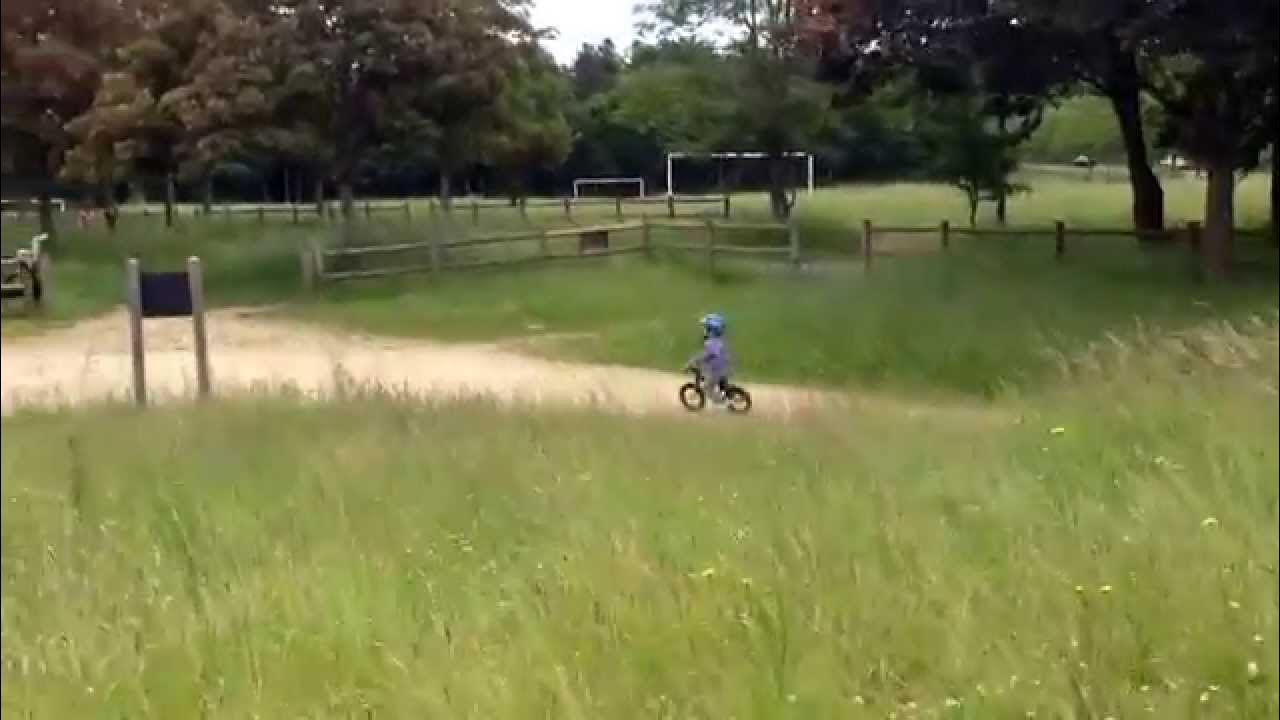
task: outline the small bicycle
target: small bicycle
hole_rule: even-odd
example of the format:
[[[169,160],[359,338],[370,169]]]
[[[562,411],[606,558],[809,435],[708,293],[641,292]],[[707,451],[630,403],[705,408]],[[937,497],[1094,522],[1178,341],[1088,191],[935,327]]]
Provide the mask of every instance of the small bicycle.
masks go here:
[[[694,376],[694,380],[681,386],[679,393],[681,403],[689,412],[700,412],[707,404],[707,392],[705,386],[705,378],[698,367],[689,367],[685,370]],[[752,398],[748,391],[722,379],[720,389],[725,399],[725,405],[730,412],[736,414],[746,414],[752,409]]]

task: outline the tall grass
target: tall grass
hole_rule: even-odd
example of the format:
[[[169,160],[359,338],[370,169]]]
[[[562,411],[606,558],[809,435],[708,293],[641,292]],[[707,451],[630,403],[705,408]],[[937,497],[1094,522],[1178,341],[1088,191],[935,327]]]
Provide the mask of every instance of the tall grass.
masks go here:
[[[728,314],[736,369],[745,379],[938,391],[990,396],[1006,386],[1034,387],[1052,367],[1045,350],[1067,350],[1109,332],[1126,333],[1140,322],[1175,330],[1214,317],[1234,318],[1274,310],[1278,302],[1274,283],[1203,286],[1193,284],[1176,258],[1148,257],[1130,247],[1116,254],[1100,247],[1059,267],[1052,259],[1052,248],[1008,244],[957,250],[952,256],[903,258],[879,263],[869,275],[853,272],[767,276],[729,271],[709,283],[701,266],[617,260],[600,265],[553,268],[530,272],[453,275],[426,284],[412,281],[359,284],[333,289],[314,302],[293,306],[286,311],[301,318],[376,333],[474,341],[552,335],[523,348],[555,357],[673,369],[688,359],[699,340],[696,318],[713,309]]]
[[[507,414],[476,404],[424,408],[374,396],[321,407],[270,398],[138,412],[114,408],[4,419],[1,437],[4,714],[19,717],[791,717],[1274,717],[1277,711],[1277,500],[1276,325],[1257,325],[1117,341],[1064,359],[1055,393],[1002,406],[1013,418],[970,428],[938,416],[911,419],[867,409],[784,427],[738,421],[641,420],[576,413]]]
[[[51,308],[36,322],[5,319],[4,334],[24,332],[108,309],[122,296],[122,258],[137,253],[148,268],[178,267],[190,253],[205,257],[211,304],[283,304],[282,313],[317,322],[387,334],[481,341],[550,334],[561,337],[525,347],[557,357],[665,368],[679,367],[697,341],[695,318],[713,308],[730,314],[738,369],[747,379],[901,387],[990,396],[1004,386],[1036,384],[1050,366],[1042,351],[1067,348],[1110,332],[1125,332],[1140,321],[1174,329],[1215,317],[1235,318],[1277,307],[1273,249],[1265,278],[1245,276],[1231,286],[1204,286],[1193,282],[1185,249],[1143,253],[1132,240],[1071,238],[1065,263],[1055,263],[1050,238],[953,239],[951,254],[877,259],[873,272],[865,275],[850,263],[820,261],[814,273],[760,273],[727,263],[711,283],[700,258],[658,262],[580,260],[578,266],[417,277],[330,287],[316,297],[302,297],[297,250],[303,242],[339,242],[341,230],[313,219],[295,226],[286,218],[184,219],[175,231],[163,231],[160,219],[127,216],[115,236],[101,230],[68,236],[56,263]],[[929,224],[964,213],[959,194],[938,185],[892,185],[843,188],[801,199],[800,218],[807,256],[854,249],[863,216],[885,223]],[[1013,223],[1045,226],[1058,216],[1075,225],[1124,225],[1128,212],[1125,187],[1057,179],[1036,184],[1037,192],[1013,203]],[[396,214],[356,223],[352,231],[360,242],[401,242],[425,236],[430,218],[420,209],[411,222]],[[1200,191],[1191,179],[1168,184],[1170,215],[1193,212]],[[1265,183],[1252,177],[1241,186],[1242,216],[1257,215],[1265,205]],[[480,230],[511,229],[523,222],[514,208],[483,212]],[[546,226],[564,222],[555,208],[531,209],[530,222]],[[741,217],[765,213],[761,198],[734,198]],[[580,223],[610,219],[613,207],[590,207],[575,216]],[[458,222],[470,222],[464,205]]]

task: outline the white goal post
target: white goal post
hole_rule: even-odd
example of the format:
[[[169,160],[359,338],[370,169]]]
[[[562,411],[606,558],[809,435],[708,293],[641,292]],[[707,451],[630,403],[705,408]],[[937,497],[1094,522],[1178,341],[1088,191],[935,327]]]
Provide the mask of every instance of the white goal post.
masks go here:
[[[575,199],[580,197],[581,187],[585,185],[636,185],[639,189],[639,193],[638,197],[642,198],[646,197],[646,187],[644,178],[640,177],[606,177],[604,178],[578,178],[573,181],[573,195]]]
[[[708,152],[704,153],[688,152],[672,152],[667,154],[666,170],[667,174],[667,195],[671,197],[674,193],[674,175],[673,170],[674,160],[682,158],[744,159],[767,159],[769,155],[763,152]],[[811,196],[815,191],[815,157],[813,153],[803,152],[784,152],[785,157],[806,158],[807,180],[807,191]]]

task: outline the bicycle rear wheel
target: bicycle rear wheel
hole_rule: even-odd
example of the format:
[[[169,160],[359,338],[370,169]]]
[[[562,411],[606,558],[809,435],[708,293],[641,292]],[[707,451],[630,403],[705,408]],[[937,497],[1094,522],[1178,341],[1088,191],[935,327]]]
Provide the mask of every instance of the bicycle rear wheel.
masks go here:
[[[735,386],[729,386],[725,392],[725,400],[729,411],[735,414],[745,414],[751,411],[752,405],[752,399],[749,393],[742,388]]]

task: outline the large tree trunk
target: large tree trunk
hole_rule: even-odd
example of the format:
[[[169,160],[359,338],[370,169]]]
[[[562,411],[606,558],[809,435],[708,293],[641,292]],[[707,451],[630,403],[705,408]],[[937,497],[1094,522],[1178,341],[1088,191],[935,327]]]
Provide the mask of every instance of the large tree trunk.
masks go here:
[[[118,207],[115,194],[115,188],[111,182],[107,181],[102,183],[100,188],[102,209],[105,222],[109,231],[114,233],[117,227],[118,217]]]
[[[1117,49],[1113,61],[1113,77],[1108,89],[1108,95],[1121,132],[1126,155],[1133,198],[1133,222],[1136,229],[1147,230],[1162,230],[1164,226],[1164,194],[1160,183],[1152,169],[1147,149],[1141,114],[1141,100],[1138,70],[1133,52]]]
[[[165,201],[164,206],[166,227],[173,228],[176,199],[176,181],[173,173],[171,172],[165,174]]]
[[[42,246],[51,251],[55,249],[57,244],[57,230],[53,212],[52,200],[48,189],[41,189],[38,196],[39,231],[47,237]]]
[[[1277,184],[1277,176],[1280,176],[1280,142],[1273,142],[1271,153],[1271,186],[1270,209],[1271,239],[1274,244],[1280,244],[1280,188]]]
[[[316,214],[322,218],[325,216],[325,189],[323,177],[317,176],[314,183],[314,201]]]
[[[782,221],[789,219],[792,208],[792,201],[788,194],[788,169],[786,157],[779,154],[773,154],[768,158],[769,188],[770,205],[773,218]]]
[[[996,211],[997,221],[999,225],[1004,226],[1007,224],[1007,198],[1008,194],[1007,181],[1003,181],[995,190],[996,196]],[[999,135],[1001,138],[1007,140],[1007,115],[1001,114],[997,119]]]
[[[349,179],[342,179],[339,183],[339,193],[341,213],[344,220],[351,220],[354,215],[354,191],[352,183]]]
[[[213,181],[212,176],[205,175],[202,182],[201,205],[201,212],[206,218],[212,214],[213,202]]]
[[[1234,225],[1234,201],[1235,179],[1234,169],[1229,162],[1216,161],[1209,166],[1202,246],[1204,266],[1209,276],[1216,279],[1225,278],[1229,273],[1233,257]]]
[[[447,213],[452,212],[451,178],[450,172],[441,170],[439,181],[439,197],[442,210]]]

